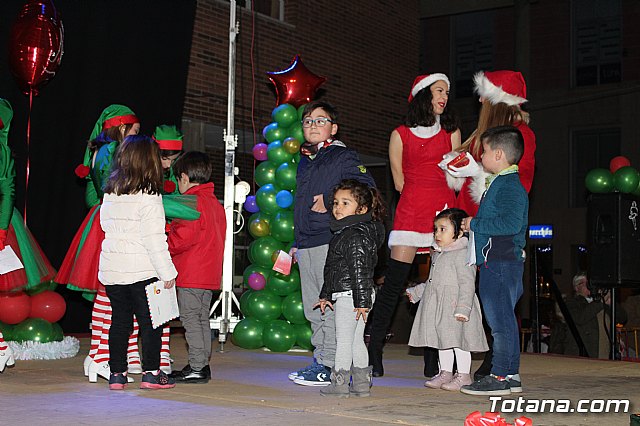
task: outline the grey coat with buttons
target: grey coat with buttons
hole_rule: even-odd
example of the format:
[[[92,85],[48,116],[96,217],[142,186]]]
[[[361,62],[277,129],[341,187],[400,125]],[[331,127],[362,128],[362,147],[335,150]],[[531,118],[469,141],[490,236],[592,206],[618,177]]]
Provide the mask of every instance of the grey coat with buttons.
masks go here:
[[[467,237],[462,237],[440,251],[432,250],[432,262],[429,278],[426,282],[407,290],[413,303],[422,300],[415,317],[409,341],[409,346],[420,347],[427,346],[439,349],[459,348],[472,352],[487,352],[488,347],[483,327],[479,302],[475,294],[475,281],[476,269],[475,265],[467,266]],[[457,321],[456,315],[470,319],[465,322]]]

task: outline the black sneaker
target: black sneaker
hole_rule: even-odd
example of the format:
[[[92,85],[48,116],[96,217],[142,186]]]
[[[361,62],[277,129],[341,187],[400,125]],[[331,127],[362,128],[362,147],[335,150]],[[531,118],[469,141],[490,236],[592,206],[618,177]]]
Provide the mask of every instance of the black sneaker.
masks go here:
[[[492,374],[487,376],[486,376],[470,385],[463,386],[460,390],[462,393],[472,395],[510,395],[511,392],[509,380],[506,379],[500,380]]]
[[[509,375],[508,374],[507,379],[509,382],[511,393],[522,393],[523,391],[520,375],[518,374],[514,374],[516,375]]]
[[[160,370],[155,371],[157,372],[144,372],[142,377],[142,381],[140,387],[142,389],[167,389],[175,387],[175,379],[168,377],[166,373]]]
[[[127,383],[127,378],[126,374],[122,373],[110,373],[109,384],[109,389],[112,390],[123,390],[125,387]]]

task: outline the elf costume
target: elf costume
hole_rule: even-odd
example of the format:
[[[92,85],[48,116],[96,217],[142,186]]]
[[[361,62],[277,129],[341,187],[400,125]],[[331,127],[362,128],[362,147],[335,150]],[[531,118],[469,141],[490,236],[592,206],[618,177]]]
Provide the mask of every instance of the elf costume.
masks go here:
[[[25,226],[22,216],[14,206],[15,196],[15,171],[13,158],[8,143],[8,136],[13,113],[10,103],[4,99],[0,99],[0,251],[8,245],[12,248],[24,266],[23,268],[0,275],[0,292],[15,291],[22,289],[32,289],[44,282],[51,280],[55,276],[55,271],[30,232]]]

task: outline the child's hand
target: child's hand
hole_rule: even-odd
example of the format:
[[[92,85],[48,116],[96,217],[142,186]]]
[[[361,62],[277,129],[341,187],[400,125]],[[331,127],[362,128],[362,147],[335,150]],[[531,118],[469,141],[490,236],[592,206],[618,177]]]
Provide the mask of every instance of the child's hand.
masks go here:
[[[466,316],[458,314],[454,315],[457,321],[462,322],[468,322],[469,320]]]
[[[366,322],[367,318],[367,314],[369,310],[368,308],[356,308],[355,307],[354,312],[356,312],[356,321],[358,321],[360,317],[362,317],[364,322]]]
[[[297,263],[298,259],[297,258],[297,251],[298,251],[297,247],[291,247],[291,248],[288,254],[292,257],[294,263]]]
[[[411,303],[415,303],[412,293],[409,292],[408,289],[405,292],[405,293]]]
[[[313,198],[314,203],[311,208],[312,211],[320,213],[324,213],[328,212],[324,204],[324,198],[322,194],[318,194],[320,195],[315,195]]]
[[[169,289],[173,287],[175,284],[176,280],[174,279],[172,279],[172,280],[164,282],[164,287],[165,289]]]
[[[333,310],[333,306],[331,302],[325,299],[321,299],[312,307],[314,308],[319,307],[323,315],[327,306],[332,310]]]
[[[467,232],[471,231],[470,227],[470,223],[473,218],[474,217],[470,216],[463,219],[461,225],[462,231]]]

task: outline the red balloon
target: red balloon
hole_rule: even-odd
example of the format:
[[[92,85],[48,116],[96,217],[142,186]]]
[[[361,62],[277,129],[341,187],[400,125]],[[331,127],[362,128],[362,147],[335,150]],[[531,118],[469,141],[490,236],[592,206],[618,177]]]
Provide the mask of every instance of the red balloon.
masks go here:
[[[58,293],[54,291],[47,291],[31,296],[31,310],[29,316],[31,318],[40,318],[52,323],[54,323],[60,320],[66,311],[66,303],[63,297]]]
[[[55,76],[63,55],[63,47],[64,31],[61,19],[51,0],[30,0],[24,5],[11,29],[9,45],[9,63],[11,71],[20,89],[27,95],[32,91],[35,96],[40,88]]]
[[[29,296],[23,292],[18,292],[16,293],[11,293],[0,296],[0,321],[9,324],[17,324],[28,318],[31,308],[31,300]]]
[[[277,97],[277,105],[288,103],[295,106],[296,108],[310,102],[314,97],[317,90],[326,80],[326,78],[314,74],[303,64],[299,55],[296,55],[289,67],[281,71],[267,72],[270,80],[275,86]]]
[[[631,165],[630,161],[627,157],[621,156],[615,156],[610,162],[610,169],[611,173],[614,173],[619,169],[626,166],[630,166]]]

